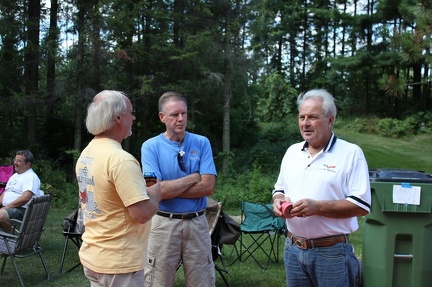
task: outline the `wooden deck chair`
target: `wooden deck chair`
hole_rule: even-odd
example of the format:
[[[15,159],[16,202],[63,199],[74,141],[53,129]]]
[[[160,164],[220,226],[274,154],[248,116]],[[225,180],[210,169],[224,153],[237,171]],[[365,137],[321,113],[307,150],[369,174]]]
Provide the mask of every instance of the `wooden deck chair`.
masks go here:
[[[241,234],[239,242],[239,252],[236,247],[237,257],[231,264],[238,260],[239,261],[244,261],[251,257],[262,269],[267,269],[270,262],[278,263],[280,235],[284,233],[285,227],[285,223],[282,218],[276,217],[273,212],[272,204],[263,204],[244,201],[241,204],[241,222],[240,226],[241,230]],[[264,257],[266,261],[263,263],[258,259]],[[258,256],[257,252],[261,252],[261,257]]]
[[[63,229],[62,233],[65,239],[65,242],[62,255],[59,271],[59,273],[62,273],[65,262],[66,256],[68,252],[69,241],[71,241],[78,250],[78,252],[80,248],[82,243],[82,235],[84,231],[84,227],[82,224],[78,224],[78,219],[80,216],[80,208],[76,209],[64,219],[62,225]],[[70,272],[82,264],[80,262],[78,258],[78,262],[70,268],[64,273]]]
[[[40,240],[50,205],[51,199],[51,195],[47,194],[32,199],[27,207],[22,221],[14,219],[10,220],[16,231],[12,234],[0,231],[0,254],[4,256],[1,271],[1,275],[3,275],[7,258],[10,257],[14,268],[21,286],[24,286],[23,280],[16,263],[16,258],[25,258],[38,253],[48,280],[50,279],[50,275],[48,271],[46,263],[43,256],[42,249],[40,245]]]

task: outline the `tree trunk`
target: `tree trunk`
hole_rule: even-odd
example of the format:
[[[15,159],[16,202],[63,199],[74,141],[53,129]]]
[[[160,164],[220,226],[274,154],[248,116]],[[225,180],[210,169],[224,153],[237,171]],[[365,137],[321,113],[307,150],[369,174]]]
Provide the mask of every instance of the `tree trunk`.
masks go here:
[[[420,110],[422,105],[421,96],[421,83],[422,79],[421,70],[421,65],[420,63],[416,63],[412,65],[413,74],[412,97],[413,101],[413,105],[415,108]]]
[[[18,8],[14,1],[1,1],[0,4],[1,16],[3,23],[7,23],[9,25],[0,25],[4,31],[1,36],[0,55],[0,61],[1,65],[0,70],[0,98],[1,96],[0,106],[2,111],[0,115],[0,119],[1,125],[0,129],[2,143],[0,146],[0,154],[5,155],[12,149],[16,148],[13,142],[13,138],[17,131],[12,128],[14,122],[16,122],[16,118],[13,107],[16,107],[16,102],[14,99],[14,94],[20,92],[22,83],[21,59],[18,50],[18,38],[16,34],[16,30],[20,30],[22,23],[16,19],[15,15],[18,14]]]
[[[98,6],[99,6],[99,0],[92,0],[93,3],[92,8],[93,10],[91,22],[92,24],[92,40],[94,49],[93,54],[93,58],[94,80],[94,88],[98,93],[102,89],[101,84],[101,69],[100,65],[101,61],[100,59],[101,47],[100,29],[101,21],[101,17]]]
[[[223,67],[224,71],[223,92],[223,97],[224,101],[223,108],[223,128],[222,143],[223,153],[222,174],[226,177],[229,173],[230,151],[230,114],[231,92],[231,68],[233,64],[233,59],[234,55],[231,43],[231,30],[230,26],[231,20],[231,12],[229,9],[226,14],[225,31],[225,46]]]
[[[48,124],[53,112],[54,93],[55,79],[55,73],[57,48],[57,44],[59,36],[59,30],[57,26],[58,0],[51,0],[50,17],[50,24],[48,38],[47,69],[47,87],[45,103],[46,110],[45,111],[47,122]]]
[[[41,5],[39,0],[29,0],[28,7],[27,41],[25,51],[25,70],[24,74],[25,82],[25,93],[27,97],[26,104],[28,113],[27,122],[27,144],[33,144],[37,142],[36,136],[37,134],[37,114],[38,100],[39,60],[39,49],[40,19]]]
[[[75,117],[74,140],[74,149],[80,151],[81,151],[82,132],[83,114],[83,97],[84,89],[83,78],[82,76],[84,72],[83,65],[84,67],[84,57],[85,33],[85,21],[86,9],[85,0],[79,0],[77,4],[78,9],[77,20],[77,31],[78,35],[77,54],[77,68],[76,85],[77,89],[75,101]]]

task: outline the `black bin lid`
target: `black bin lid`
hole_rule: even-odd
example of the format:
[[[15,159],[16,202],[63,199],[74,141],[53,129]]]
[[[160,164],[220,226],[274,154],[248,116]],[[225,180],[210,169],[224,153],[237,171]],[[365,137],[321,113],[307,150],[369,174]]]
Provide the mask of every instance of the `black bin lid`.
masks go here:
[[[398,169],[380,168],[381,169],[371,170],[369,172],[370,181],[387,182],[407,182],[428,183],[432,183],[432,175],[428,174],[423,171],[411,170]]]

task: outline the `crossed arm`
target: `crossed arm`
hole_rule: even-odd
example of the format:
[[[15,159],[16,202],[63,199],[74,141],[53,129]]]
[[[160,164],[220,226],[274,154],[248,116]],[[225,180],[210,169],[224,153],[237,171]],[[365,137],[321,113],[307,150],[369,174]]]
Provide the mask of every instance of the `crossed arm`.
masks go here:
[[[170,199],[175,197],[188,198],[197,198],[205,196],[210,196],[214,194],[215,185],[216,181],[216,176],[209,174],[200,175],[199,173],[194,173],[178,179],[172,180],[160,181],[161,189],[161,199]]]

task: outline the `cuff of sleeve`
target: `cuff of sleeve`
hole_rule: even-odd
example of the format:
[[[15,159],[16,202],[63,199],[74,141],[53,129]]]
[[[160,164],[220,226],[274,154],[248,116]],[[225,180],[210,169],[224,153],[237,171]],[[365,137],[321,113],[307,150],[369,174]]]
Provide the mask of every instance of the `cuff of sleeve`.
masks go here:
[[[278,194],[283,195],[285,194],[283,190],[273,190],[272,193],[272,197],[276,196],[274,195],[280,195]]]

